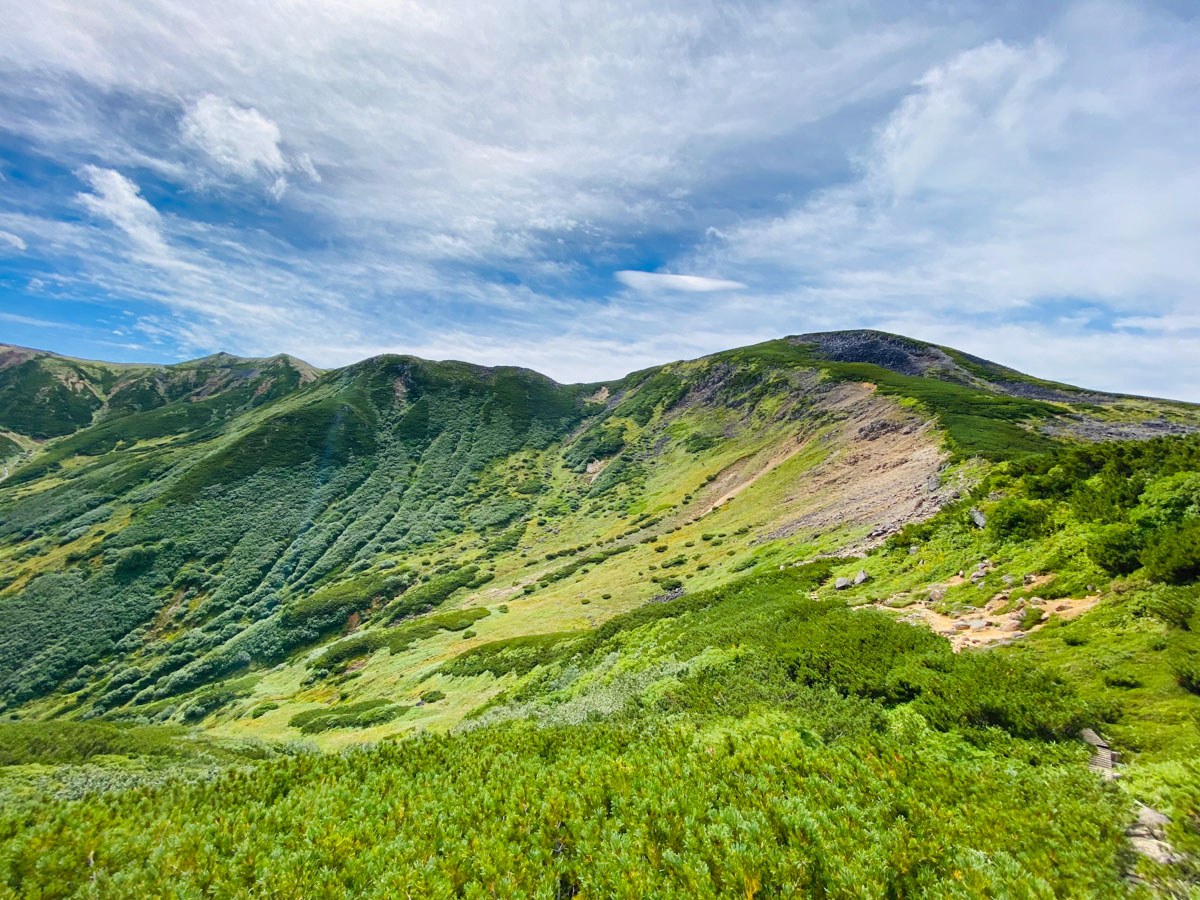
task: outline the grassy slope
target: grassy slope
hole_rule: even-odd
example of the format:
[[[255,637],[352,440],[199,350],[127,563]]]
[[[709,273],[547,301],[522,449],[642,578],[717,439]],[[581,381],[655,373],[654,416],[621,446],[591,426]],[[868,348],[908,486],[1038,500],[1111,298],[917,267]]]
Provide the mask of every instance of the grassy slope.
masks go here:
[[[893,756],[905,776],[875,790],[913,792],[911,816],[960,816],[952,838],[912,860],[883,837],[884,810],[863,811],[890,867],[917,880],[892,882],[822,826],[807,834],[829,852],[790,851],[754,862],[727,848],[714,893],[804,884],[848,896],[852,883],[944,895],[1020,885],[1031,897],[1052,889],[1029,874],[1049,870],[1056,889],[1099,896],[1117,890],[1121,826],[1131,797],[1172,811],[1176,845],[1189,849],[1197,703],[1172,674],[1166,625],[1139,612],[1145,580],[1121,589],[1085,553],[1091,528],[1059,497],[1033,499],[1054,506],[1036,539],[1009,539],[976,529],[956,506],[919,535],[920,553],[893,548],[834,568],[834,576],[866,568],[873,580],[847,594],[816,590],[832,608],[916,590],[989,556],[998,564],[986,586],[998,590],[1000,575],[1050,571],[1067,594],[1100,583],[1109,598],[1083,620],[1042,629],[1025,642],[991,654],[1060,671],[1062,691],[1138,762],[1120,797],[1079,776],[1080,751],[1020,725],[1049,714],[1036,706],[993,726],[1008,734],[980,742],[973,711],[944,706],[955,692],[926,685],[942,701],[837,687],[893,716],[910,707],[922,719],[875,719],[869,709],[761,693],[760,661],[776,654],[782,625],[803,614],[786,605],[774,619],[763,611],[800,593],[761,574],[856,543],[876,522],[846,519],[851,503],[814,518],[830,492],[845,500],[858,471],[897,464],[880,448],[937,445],[960,460],[939,476],[971,483],[986,467],[973,454],[1023,456],[1043,446],[1028,420],[1072,410],[1063,404],[990,397],[979,388],[904,376],[868,363],[826,361],[785,340],[638,374],[610,386],[607,406],[589,400],[597,386],[550,391],[536,380],[397,358],[327,375],[305,388],[195,431],[141,435],[134,445],[89,456],[58,454],[56,470],[4,487],[13,528],[0,551],[0,578],[9,604],[42,573],[87,566],[94,587],[138,547],[155,547],[154,561],[126,585],[146,589],[143,619],[85,675],[19,701],[21,716],[72,718],[103,709],[105,718],[199,723],[220,739],[305,740],[327,749],[486,721],[529,718],[568,730],[597,717],[614,722],[583,738],[569,730],[553,740],[627,747],[631,767],[647,773],[668,742],[688,767],[687,754],[654,728],[674,721],[700,743],[729,731],[756,743],[754,766],[778,766],[762,753],[813,753],[811,765],[849,793],[885,772],[844,775],[844,753]],[[348,607],[276,655],[212,671],[156,698],[178,669],[154,681],[153,668],[195,639],[203,639],[190,666],[225,659],[251,635],[335,590],[356,598],[357,635],[392,636],[412,627],[414,638],[324,667],[320,662],[346,627]],[[410,757],[490,790],[519,776],[502,767],[493,778],[448,763],[466,753],[514,758],[545,751],[538,735],[485,729]],[[679,579],[691,600],[753,572],[755,614],[694,611],[671,622],[639,621],[662,578]],[[303,803],[336,803],[351,819],[366,815],[372,801],[351,784],[419,764],[381,749],[328,771],[337,800],[314,789]],[[374,617],[470,565],[475,579],[399,630]],[[185,789],[189,814],[159,813],[179,824],[226,807],[251,821],[273,802],[256,794],[241,802],[202,786]],[[110,823],[125,845],[104,866],[131,871],[143,892],[155,877],[136,860],[137,833],[154,825],[128,809]],[[292,723],[297,714],[364,705],[388,712],[379,723],[304,733]],[[555,780],[562,771],[594,771],[609,750],[568,757],[524,785],[529,792],[567,791],[565,803],[582,802],[595,777],[576,795]],[[905,444],[863,438],[859,421],[902,423],[932,417],[942,428]],[[587,876],[598,893],[621,857],[586,838]],[[69,848],[87,843],[86,828],[56,835],[39,827],[12,845],[27,858],[43,839]],[[975,503],[992,512],[992,489],[1024,495],[1026,474],[1001,467]],[[971,810],[961,792],[974,778],[1004,785],[985,812]],[[1070,829],[1024,792],[1029,785],[1077,806]],[[723,792],[726,772],[705,785],[741,815],[773,822],[793,813],[774,808],[742,809]],[[645,892],[681,890],[680,873],[657,868]],[[437,627],[436,618],[456,609],[488,612],[463,627]],[[412,794],[429,815],[459,815],[455,801]],[[535,862],[514,892],[547,890],[547,870]],[[536,841],[487,851],[537,854],[549,832],[527,821]],[[993,591],[965,588],[950,591],[944,607],[968,606]],[[1020,815],[1024,845],[1009,845],[995,823]],[[582,471],[587,440],[607,449],[600,473]],[[1119,418],[1160,414],[1151,403],[1103,412]],[[487,872],[441,868],[438,875],[486,884]],[[222,534],[231,517],[254,532],[244,544]],[[410,864],[402,851],[391,869],[370,869],[387,884]],[[579,641],[527,637],[585,634],[589,656],[572,658]],[[1105,836],[1082,856],[1075,827]],[[680,796],[679,816],[698,815],[700,799]],[[951,780],[922,781],[913,774],[932,765]],[[754,839],[795,848],[785,830]],[[1113,668],[1136,671],[1138,684],[1104,675]],[[231,593],[232,578],[255,571],[241,595]],[[801,790],[770,775],[763,791]],[[859,745],[861,713],[878,735]],[[77,532],[72,524],[106,506],[109,511]],[[845,877],[811,868],[844,861]],[[392,601],[390,578],[410,585]],[[388,840],[416,840],[398,825]],[[288,780],[289,762],[266,777]],[[630,547],[582,566],[579,559]],[[303,864],[293,893],[307,891]],[[714,707],[713,684],[728,688]],[[826,524],[788,530],[797,521]]]

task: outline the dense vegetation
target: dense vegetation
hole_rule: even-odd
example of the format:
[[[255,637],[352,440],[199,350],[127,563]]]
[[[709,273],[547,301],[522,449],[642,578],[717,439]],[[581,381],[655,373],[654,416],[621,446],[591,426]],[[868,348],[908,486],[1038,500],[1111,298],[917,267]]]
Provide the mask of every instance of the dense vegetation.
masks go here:
[[[1093,394],[1028,378],[975,358],[886,334],[855,332],[782,340],[632,374],[608,385],[559,386],[535,373],[387,356],[323,374],[293,360],[214,357],[177,367],[110,367],[20,351],[0,374],[0,398],[36,388],[33,418],[6,425],[23,457],[0,487],[0,889],[14,896],[677,896],[974,897],[1126,896],[1128,870],[1178,897],[1196,889],[1200,834],[1200,437],[1089,445],[1069,438],[1071,424],[1200,423],[1192,407]],[[1019,612],[1019,635],[955,654],[945,636],[906,620],[915,605],[959,622]],[[1166,811],[1177,863],[1162,867],[1134,858],[1123,833],[1139,802]],[[1121,782],[1104,784],[1085,769],[1084,725],[1107,735],[1131,762]],[[869,496],[842,491],[908,464],[915,454],[926,468]],[[1089,611],[1073,619],[1056,602],[1086,599]],[[922,520],[880,537],[914,508]],[[904,508],[889,495],[929,498]],[[838,556],[870,544],[866,558]]]
[[[541,671],[540,685],[558,684],[556,694],[529,685],[520,693],[561,711],[572,704],[590,707],[580,723],[484,726],[461,736],[412,742],[334,757],[302,756],[200,784],[167,784],[96,805],[87,800],[63,806],[56,816],[14,814],[0,825],[7,847],[1,872],[10,889],[70,893],[92,883],[109,896],[199,890],[227,895],[268,883],[277,896],[430,894],[455,895],[719,896],[800,891],[845,897],[911,894],[950,896],[1011,889],[1117,895],[1120,800],[1085,773],[1079,746],[1038,740],[1066,736],[1087,718],[1085,707],[1066,685],[1019,662],[986,656],[955,657],[938,638],[885,618],[797,596],[829,573],[827,563],[748,579],[726,589],[653,607],[612,622],[584,641],[544,640],[534,667],[519,661],[508,671]],[[291,719],[302,733],[378,724],[403,713],[403,708],[383,701],[313,709]],[[612,666],[614,653],[634,663],[621,685],[625,706],[605,705],[614,686],[586,673]],[[555,666],[566,664],[587,684],[569,697]],[[311,826],[301,837],[294,828],[301,818]]]

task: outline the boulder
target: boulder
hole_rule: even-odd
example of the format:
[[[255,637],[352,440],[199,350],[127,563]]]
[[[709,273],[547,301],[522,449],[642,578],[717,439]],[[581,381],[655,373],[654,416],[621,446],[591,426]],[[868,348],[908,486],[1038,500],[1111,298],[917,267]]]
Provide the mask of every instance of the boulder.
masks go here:
[[[1152,808],[1142,805],[1137,812],[1137,819],[1138,823],[1152,829],[1160,828],[1170,823],[1170,818],[1164,814]]]
[[[844,577],[838,577],[835,582],[835,589],[840,591],[850,588],[852,584],[851,579]]]
[[[870,578],[869,574],[864,570],[860,569],[856,574],[853,580],[853,585],[860,585],[868,581]]]
[[[972,521],[978,528],[983,529],[986,525],[987,520],[985,514],[980,510],[974,507],[970,509],[969,514]]]

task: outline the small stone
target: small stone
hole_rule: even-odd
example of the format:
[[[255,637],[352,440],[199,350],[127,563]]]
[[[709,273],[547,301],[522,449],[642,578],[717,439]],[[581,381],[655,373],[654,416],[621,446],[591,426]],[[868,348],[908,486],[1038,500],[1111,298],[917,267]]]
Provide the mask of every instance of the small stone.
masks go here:
[[[964,631],[969,630],[971,626],[966,622],[956,622],[953,626],[954,630],[959,631]]]
[[[838,577],[835,582],[835,590],[844,590],[849,588],[852,583],[847,577]]]
[[[868,581],[870,578],[869,574],[864,570],[860,569],[855,576],[853,580],[853,585],[860,585]]]
[[[987,520],[985,514],[977,508],[971,508],[969,514],[972,521],[979,529],[985,528]]]
[[[945,598],[946,592],[944,588],[935,588],[930,590],[928,598],[931,602],[940,602]]]
[[[1069,604],[1060,604],[1055,607],[1056,611],[1064,611],[1069,609]]]
[[[1043,598],[1036,596],[1031,596],[1028,601],[1030,605],[1040,606],[1044,604],[1045,602]]]
[[[1031,574],[1025,574],[1023,577],[1023,584],[1028,586],[1034,583],[1035,577]]]
[[[1014,576],[1009,574],[1005,574],[1001,576],[1002,582],[1007,585],[1011,585],[1015,580]]]

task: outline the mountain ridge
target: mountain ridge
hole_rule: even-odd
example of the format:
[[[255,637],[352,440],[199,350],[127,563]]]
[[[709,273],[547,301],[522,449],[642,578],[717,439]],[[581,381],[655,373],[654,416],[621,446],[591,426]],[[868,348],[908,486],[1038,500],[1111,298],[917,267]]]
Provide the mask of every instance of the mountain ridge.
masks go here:
[[[687,776],[663,775],[652,793],[697,822],[716,809],[759,815],[739,800],[695,800],[692,788],[763,798],[772,822],[792,821],[774,798],[807,797],[827,843],[845,832],[843,794],[864,789],[878,848],[894,830],[893,793],[932,823],[924,842],[947,883],[965,870],[980,893],[1053,875],[1085,896],[1118,880],[1127,806],[1091,782],[1072,738],[1086,724],[1131,756],[1131,795],[1174,816],[1173,846],[1191,848],[1188,782],[1200,749],[1186,722],[1199,718],[1200,434],[1200,406],[1057,386],[948,349],[877,331],[804,334],[640,370],[610,382],[564,385],[531,370],[386,354],[320,373],[283,356],[248,362],[219,355],[127,377],[59,358],[0,369],[0,397],[47,437],[18,434],[0,486],[0,783],[18,786],[12,818],[0,801],[0,839],[24,859],[5,884],[41,883],[46,845],[72,884],[89,868],[63,849],[97,845],[96,868],[161,894],[161,872],[119,855],[161,831],[179,842],[228,810],[279,809],[267,784],[284,784],[326,828],[386,820],[390,837],[411,832],[397,817],[370,813],[379,780],[403,768],[406,801],[443,823],[473,808],[477,792],[552,789],[581,808],[516,841],[517,852],[549,858],[571,822],[592,822],[653,829],[658,815],[626,815],[606,773],[688,765]],[[851,897],[868,864],[857,849],[821,850],[803,885]],[[379,877],[400,868],[436,893],[452,863],[390,855]],[[750,842],[781,859],[808,858],[808,845],[782,826]],[[961,798],[962,778],[987,780],[995,829]],[[756,881],[788,892],[777,864],[739,861]],[[191,799],[170,810],[141,788],[165,782]],[[1056,831],[1064,802],[1098,845]],[[535,866],[521,894],[562,884]],[[815,781],[794,782],[797,758],[826,768]],[[91,834],[91,812],[100,795],[116,811]],[[460,768],[475,759],[516,761],[468,774]],[[886,872],[904,872],[907,851],[891,849]],[[291,872],[313,884],[311,867],[286,854]],[[704,870],[726,874],[733,851],[724,850]],[[831,852],[851,867],[844,880],[822,861]],[[273,840],[299,818],[271,817]],[[943,854],[947,814],[960,835]],[[597,870],[565,855],[580,880]],[[584,835],[588,860],[609,857]],[[742,791],[747,772],[768,790]],[[368,743],[358,754],[316,754]],[[915,886],[892,874],[896,896]]]

